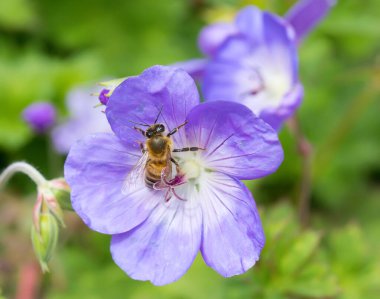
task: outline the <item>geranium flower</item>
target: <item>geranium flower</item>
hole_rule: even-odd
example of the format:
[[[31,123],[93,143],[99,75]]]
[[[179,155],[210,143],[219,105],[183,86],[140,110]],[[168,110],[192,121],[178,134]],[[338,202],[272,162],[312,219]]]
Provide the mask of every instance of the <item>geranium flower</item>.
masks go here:
[[[207,65],[202,84],[205,100],[226,100],[239,102],[250,108],[254,113],[262,118],[274,128],[278,130],[283,121],[293,114],[303,98],[303,89],[298,79],[298,60],[294,32],[291,26],[278,17],[270,13],[261,11],[253,6],[246,8],[239,13],[234,24],[239,28],[239,34],[228,38]]]
[[[295,39],[297,43],[301,42],[324,18],[335,4],[337,0],[300,0],[289,10],[283,18],[283,21],[293,28],[295,35]],[[224,42],[230,37],[245,34],[245,31],[250,28],[242,29],[236,21],[234,22],[217,22],[204,27],[201,31],[198,38],[198,44],[199,48],[204,55],[209,57],[213,57],[223,45]],[[191,75],[194,69],[199,72],[202,67],[197,58],[192,64],[190,60],[184,65],[185,69],[189,71]],[[255,34],[255,27],[251,27],[251,34]]]
[[[95,91],[93,89],[82,87],[77,87],[69,92],[67,96],[66,103],[69,113],[69,117],[63,122],[57,126],[52,131],[52,138],[55,149],[60,153],[65,154],[69,152],[71,146],[78,140],[89,134],[99,132],[111,132],[111,129],[105,115],[99,107],[95,107],[99,104],[99,99],[95,96],[90,95]]]
[[[205,100],[217,100],[236,101],[248,106],[255,113],[278,130],[283,122],[293,114],[301,102],[303,95],[303,89],[298,80],[298,60],[296,47],[302,40],[323,18],[334,4],[335,0],[304,0],[298,2],[283,18],[267,12],[263,12],[253,6],[249,6],[240,11],[234,22],[220,22],[207,26],[199,33],[198,46],[208,59],[198,59],[177,63],[176,66],[184,69],[196,79],[200,81],[204,94]]]
[[[114,260],[132,279],[149,280],[156,285],[163,285],[179,279],[187,270],[200,250],[207,265],[226,277],[243,273],[255,264],[264,245],[264,236],[258,212],[251,193],[240,180],[256,179],[274,172],[283,161],[283,151],[275,131],[243,105],[231,102],[213,102],[200,104],[198,92],[195,83],[185,71],[169,67],[157,66],[145,70],[141,75],[129,78],[117,87],[109,99],[106,110],[106,115],[115,134],[100,133],[89,136],[75,144],[71,149],[65,164],[65,177],[72,189],[72,207],[90,228],[99,232],[112,235],[111,252]],[[143,155],[140,144],[144,144],[147,138],[133,128],[137,123],[149,125],[154,124],[157,118],[157,124],[165,125],[166,133],[183,124],[171,138],[173,142],[171,156],[178,164],[178,172],[170,177],[164,177],[157,188],[148,187],[144,181],[144,172],[131,183],[129,179],[131,173],[136,173],[136,168]],[[178,152],[173,149],[202,148],[195,151]],[[176,193],[168,199],[166,186]]]
[[[54,107],[51,103],[45,102],[36,102],[23,109],[22,116],[25,121],[36,133],[41,134],[45,132],[55,123],[56,119],[56,111]]]

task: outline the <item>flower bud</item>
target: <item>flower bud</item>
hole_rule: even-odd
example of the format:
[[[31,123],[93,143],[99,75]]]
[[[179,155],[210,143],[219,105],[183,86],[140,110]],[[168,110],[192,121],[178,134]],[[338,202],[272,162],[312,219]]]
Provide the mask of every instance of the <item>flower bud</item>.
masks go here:
[[[47,264],[51,258],[54,250],[55,250],[57,243],[59,231],[59,226],[56,217],[52,213],[48,212],[44,212],[39,215],[38,223],[39,229],[37,230],[35,226],[32,226],[31,235],[34,250],[37,257],[40,263],[43,272],[47,272],[49,270]]]
[[[56,113],[55,109],[53,105],[47,102],[36,102],[25,108],[22,114],[23,118],[34,131],[39,134],[43,133],[51,127],[54,123],[56,119]]]
[[[57,178],[59,179],[54,179],[48,182],[48,185],[59,205],[63,210],[66,210],[73,211],[72,204],[71,206],[70,191],[71,191],[69,186],[66,181],[62,178]]]
[[[101,82],[98,84],[105,87],[105,88],[101,90],[99,94],[97,94],[99,99],[100,103],[104,105],[107,105],[109,97],[111,96],[116,87],[122,83],[126,78],[117,78],[119,79],[114,79],[109,81]]]
[[[34,207],[34,224],[38,231],[38,219],[40,214],[44,212],[49,212],[53,214],[63,227],[64,226],[63,213],[60,204],[57,199],[54,193],[52,188],[50,186],[48,181],[47,184],[38,187],[38,195],[36,203]]]

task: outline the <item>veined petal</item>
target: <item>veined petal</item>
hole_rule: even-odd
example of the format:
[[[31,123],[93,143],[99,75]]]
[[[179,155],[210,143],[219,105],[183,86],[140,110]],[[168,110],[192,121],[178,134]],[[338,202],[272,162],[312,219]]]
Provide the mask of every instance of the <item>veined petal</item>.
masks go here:
[[[98,133],[87,137],[74,144],[71,149],[65,164],[65,177],[72,190],[71,194],[72,204],[75,211],[90,228],[99,232],[109,234],[121,233],[130,230],[145,220],[158,202],[154,200],[154,196],[157,192],[147,188],[143,182],[127,193],[122,192],[124,182],[130,170],[136,163],[141,155],[134,147],[126,147],[114,134]]]
[[[287,14],[286,18],[293,27],[295,31],[296,37],[297,42],[301,42],[317,24],[323,20],[323,19],[334,5],[336,4],[336,0],[301,0],[296,3],[290,10]]]
[[[264,234],[258,212],[255,203],[249,190],[239,181],[223,174],[219,173],[212,173],[208,181],[209,185],[207,197],[202,198],[201,202],[203,214],[203,233],[201,251],[206,264],[211,267],[223,276],[228,277],[244,273],[255,264],[258,259],[265,242]]]
[[[162,285],[170,283],[178,279],[185,273],[192,263],[200,247],[201,239],[202,213],[198,201],[187,196],[187,201],[183,201],[173,198],[167,203],[161,202],[152,213],[147,220],[135,229],[125,233],[113,236],[111,246],[111,251],[114,261],[130,276],[135,279],[142,280],[149,280],[156,285]]]
[[[206,149],[202,152],[206,167],[216,171],[222,172],[240,179],[255,179],[269,174],[275,171],[279,166],[283,159],[283,151],[276,132],[267,124],[259,118],[257,118],[246,106],[232,102],[215,101],[201,104],[191,110],[188,116],[189,122],[185,128],[188,139],[188,146],[198,146]]]
[[[162,109],[158,122],[163,123],[168,131],[173,129],[183,123],[186,119],[186,115],[191,109],[199,103],[199,94],[193,79],[183,70],[171,67],[159,66],[154,66],[144,71],[141,75],[127,79],[117,87],[111,96],[107,104],[106,113],[107,117],[112,128],[116,135],[125,142],[129,142],[131,137],[138,141],[142,136],[132,128],[136,125],[129,121],[144,123],[152,125]],[[180,147],[184,143],[182,129],[172,137]]]

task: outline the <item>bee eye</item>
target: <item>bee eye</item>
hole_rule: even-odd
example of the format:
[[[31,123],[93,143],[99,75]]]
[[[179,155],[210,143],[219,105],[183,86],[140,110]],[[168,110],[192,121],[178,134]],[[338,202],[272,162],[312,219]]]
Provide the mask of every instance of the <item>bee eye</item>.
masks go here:
[[[158,132],[163,132],[165,129],[166,128],[162,125],[159,125],[157,129]]]
[[[147,133],[146,131],[146,136],[149,138],[153,136],[153,132],[149,131]]]

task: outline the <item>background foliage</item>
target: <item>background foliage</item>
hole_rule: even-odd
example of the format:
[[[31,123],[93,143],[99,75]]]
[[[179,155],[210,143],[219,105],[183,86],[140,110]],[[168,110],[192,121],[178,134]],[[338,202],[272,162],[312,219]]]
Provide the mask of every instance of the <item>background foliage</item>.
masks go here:
[[[300,46],[300,73],[307,94],[298,115],[303,131],[313,146],[312,179],[312,224],[308,230],[301,229],[297,218],[296,207],[302,175],[301,159],[298,154],[294,136],[285,127],[280,136],[285,150],[285,161],[277,173],[250,186],[261,210],[267,241],[260,263],[245,275],[230,279],[224,279],[205,266],[200,256],[188,273],[176,283],[159,288],[147,283],[130,280],[112,261],[108,249],[109,237],[89,231],[75,215],[67,215],[67,227],[61,236],[59,249],[52,262],[51,273],[42,277],[38,298],[231,298],[360,298],[380,298],[380,239],[380,154],[380,107],[379,103],[380,75],[380,3],[375,0],[341,0],[325,20]],[[80,84],[92,84],[107,77],[122,77],[139,73],[145,68],[155,64],[165,64],[200,56],[196,43],[197,34],[204,24],[220,19],[230,18],[239,8],[247,4],[256,4],[262,8],[282,14],[296,1],[171,0],[151,1],[62,0],[1,0],[0,5],[0,86],[2,106],[0,110],[0,170],[15,160],[28,160],[49,177],[62,175],[63,158],[52,152],[48,136],[35,136],[21,120],[20,113],[25,106],[36,100],[48,100],[57,105],[62,119],[66,114],[64,100],[69,89]],[[34,197],[32,184],[22,177],[16,177],[8,189],[0,193],[0,289],[0,296],[11,297],[18,291],[18,275],[33,258],[29,239],[30,213]]]

